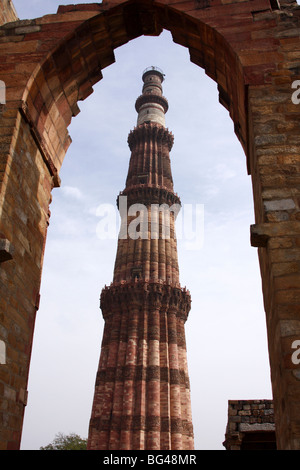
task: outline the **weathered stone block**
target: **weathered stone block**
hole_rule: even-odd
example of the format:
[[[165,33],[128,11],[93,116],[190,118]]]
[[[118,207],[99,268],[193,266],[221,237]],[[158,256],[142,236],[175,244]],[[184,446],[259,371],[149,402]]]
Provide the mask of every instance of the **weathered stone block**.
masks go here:
[[[264,203],[265,209],[267,211],[281,211],[295,209],[295,202],[291,199],[282,199],[280,200],[265,201]]]

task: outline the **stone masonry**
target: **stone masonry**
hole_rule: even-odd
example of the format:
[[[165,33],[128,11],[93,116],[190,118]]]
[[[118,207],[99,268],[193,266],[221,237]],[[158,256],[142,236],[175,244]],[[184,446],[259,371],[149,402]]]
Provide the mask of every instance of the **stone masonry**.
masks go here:
[[[5,350],[5,364],[0,363],[0,449],[18,449],[20,445],[35,318],[39,305],[40,284],[52,189],[60,185],[59,172],[71,140],[68,131],[69,122],[80,112],[78,102],[92,95],[93,85],[103,78],[101,70],[114,62],[114,49],[142,35],[158,36],[164,28],[170,31],[175,42],[189,49],[190,59],[201,68],[217,83],[220,101],[232,118],[235,132],[244,150],[249,174],[252,180],[255,217],[250,232],[250,243],[258,251],[266,316],[277,445],[278,449],[300,449],[300,367],[297,346],[300,336],[300,139],[299,99],[300,61],[300,8],[294,0],[194,0],[183,2],[175,0],[105,0],[101,3],[59,6],[57,13],[38,18],[19,21],[11,2],[4,0],[0,6],[0,84],[5,84],[5,99],[0,102],[0,331],[1,350]]]
[[[274,417],[274,408],[272,400],[229,400],[228,405],[228,420],[225,437],[224,446],[227,450],[276,450],[275,428]]]

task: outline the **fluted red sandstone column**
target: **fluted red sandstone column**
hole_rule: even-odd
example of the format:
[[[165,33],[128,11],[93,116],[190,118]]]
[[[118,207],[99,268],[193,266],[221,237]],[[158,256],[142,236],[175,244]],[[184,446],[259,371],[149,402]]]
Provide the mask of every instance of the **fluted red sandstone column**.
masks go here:
[[[173,144],[173,136],[165,127],[165,113],[169,106],[162,94],[162,83],[164,76],[159,69],[151,67],[143,73],[143,94],[135,101],[138,114],[137,127],[129,133],[128,141],[131,151],[131,156],[125,190],[119,195],[118,204],[123,219],[116,257],[113,283],[102,290],[101,304],[105,325],[89,430],[88,448],[94,450],[134,450],[193,449],[193,435],[189,384],[186,355],[184,325],[190,309],[190,293],[180,287],[175,230],[175,220],[181,202],[174,192],[169,153]],[[157,210],[164,204],[169,209],[168,216]],[[124,215],[124,204],[129,212]]]

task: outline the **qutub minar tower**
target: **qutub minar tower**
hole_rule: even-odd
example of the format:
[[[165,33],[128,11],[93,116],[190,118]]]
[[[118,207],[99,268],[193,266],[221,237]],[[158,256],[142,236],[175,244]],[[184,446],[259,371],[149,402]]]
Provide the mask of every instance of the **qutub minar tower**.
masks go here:
[[[131,155],[125,189],[120,194],[117,201],[120,212],[125,202],[129,212],[123,213],[115,264],[113,281],[109,287],[105,287],[101,294],[101,307],[105,324],[89,429],[88,450],[188,450],[194,448],[193,432],[184,325],[190,310],[191,301],[189,291],[180,287],[175,227],[176,211],[169,210],[180,205],[180,200],[174,192],[169,153],[173,144],[173,136],[165,126],[165,115],[169,104],[162,94],[163,72],[155,67],[150,67],[143,72],[143,91],[136,101],[136,109],[138,113],[137,126],[129,133],[128,142],[131,151]],[[157,207],[168,207],[169,219],[161,210],[154,212]],[[140,233],[138,237],[137,219],[139,223]],[[132,223],[136,230],[132,233]]]

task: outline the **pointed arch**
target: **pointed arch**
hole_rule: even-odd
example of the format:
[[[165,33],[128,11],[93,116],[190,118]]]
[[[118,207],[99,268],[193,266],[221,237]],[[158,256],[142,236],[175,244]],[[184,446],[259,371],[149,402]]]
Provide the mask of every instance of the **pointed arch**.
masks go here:
[[[22,98],[24,114],[42,139],[44,148],[47,152],[54,168],[59,172],[65,153],[71,142],[67,127],[80,110],[77,103],[87,98],[93,91],[93,85],[102,79],[102,70],[115,61],[114,49],[141,35],[159,35],[164,28],[170,31],[175,42],[189,49],[191,61],[203,68],[207,74],[218,84],[220,102],[227,108],[234,123],[234,128],[246,154],[247,152],[246,86],[242,66],[235,50],[217,28],[210,25],[210,21],[204,21],[166,4],[135,1],[126,1],[109,8],[110,4],[105,2],[101,5],[89,6],[90,11],[85,9],[85,5],[60,7],[57,14],[60,18],[54,17],[48,27],[49,31],[58,27],[56,22],[58,18],[68,32],[48,54],[45,60],[39,63],[29,81]],[[74,26],[72,30],[68,31],[70,23],[63,23],[64,16],[67,21],[70,15],[78,15],[79,11],[91,17]],[[39,34],[44,33],[42,28]]]
[[[94,84],[101,80],[103,69],[114,62],[114,49],[141,35],[159,35],[163,29],[169,30],[175,42],[189,49],[191,61],[200,66],[218,85],[220,101],[229,111],[237,135],[245,151],[249,172],[252,176],[256,224],[251,227],[251,244],[258,248],[268,331],[278,449],[300,449],[299,417],[300,401],[299,371],[291,359],[293,351],[291,345],[299,338],[299,258],[300,209],[299,196],[300,173],[299,110],[291,100],[293,83],[300,79],[299,61],[300,41],[299,6],[289,0],[215,0],[194,0],[190,2],[178,2],[174,0],[112,0],[101,3],[61,6],[56,14],[31,20],[15,21],[1,25],[0,46],[1,79],[6,85],[6,104],[0,110],[0,238],[5,240],[2,257],[5,282],[0,284],[1,299],[5,299],[6,317],[2,330],[9,340],[6,344],[7,362],[14,361],[14,369],[8,369],[3,382],[12,397],[15,422],[5,444],[6,448],[15,449],[19,447],[25,401],[18,392],[26,390],[35,318],[39,303],[39,291],[52,188],[59,185],[59,172],[66,152],[71,142],[67,127],[79,111],[78,103],[92,93]],[[18,327],[8,335],[7,318],[15,321]],[[11,375],[13,370],[20,370],[17,381]],[[19,384],[12,393],[12,383]],[[5,21],[1,6],[1,22]],[[18,352],[13,359],[12,350]]]

